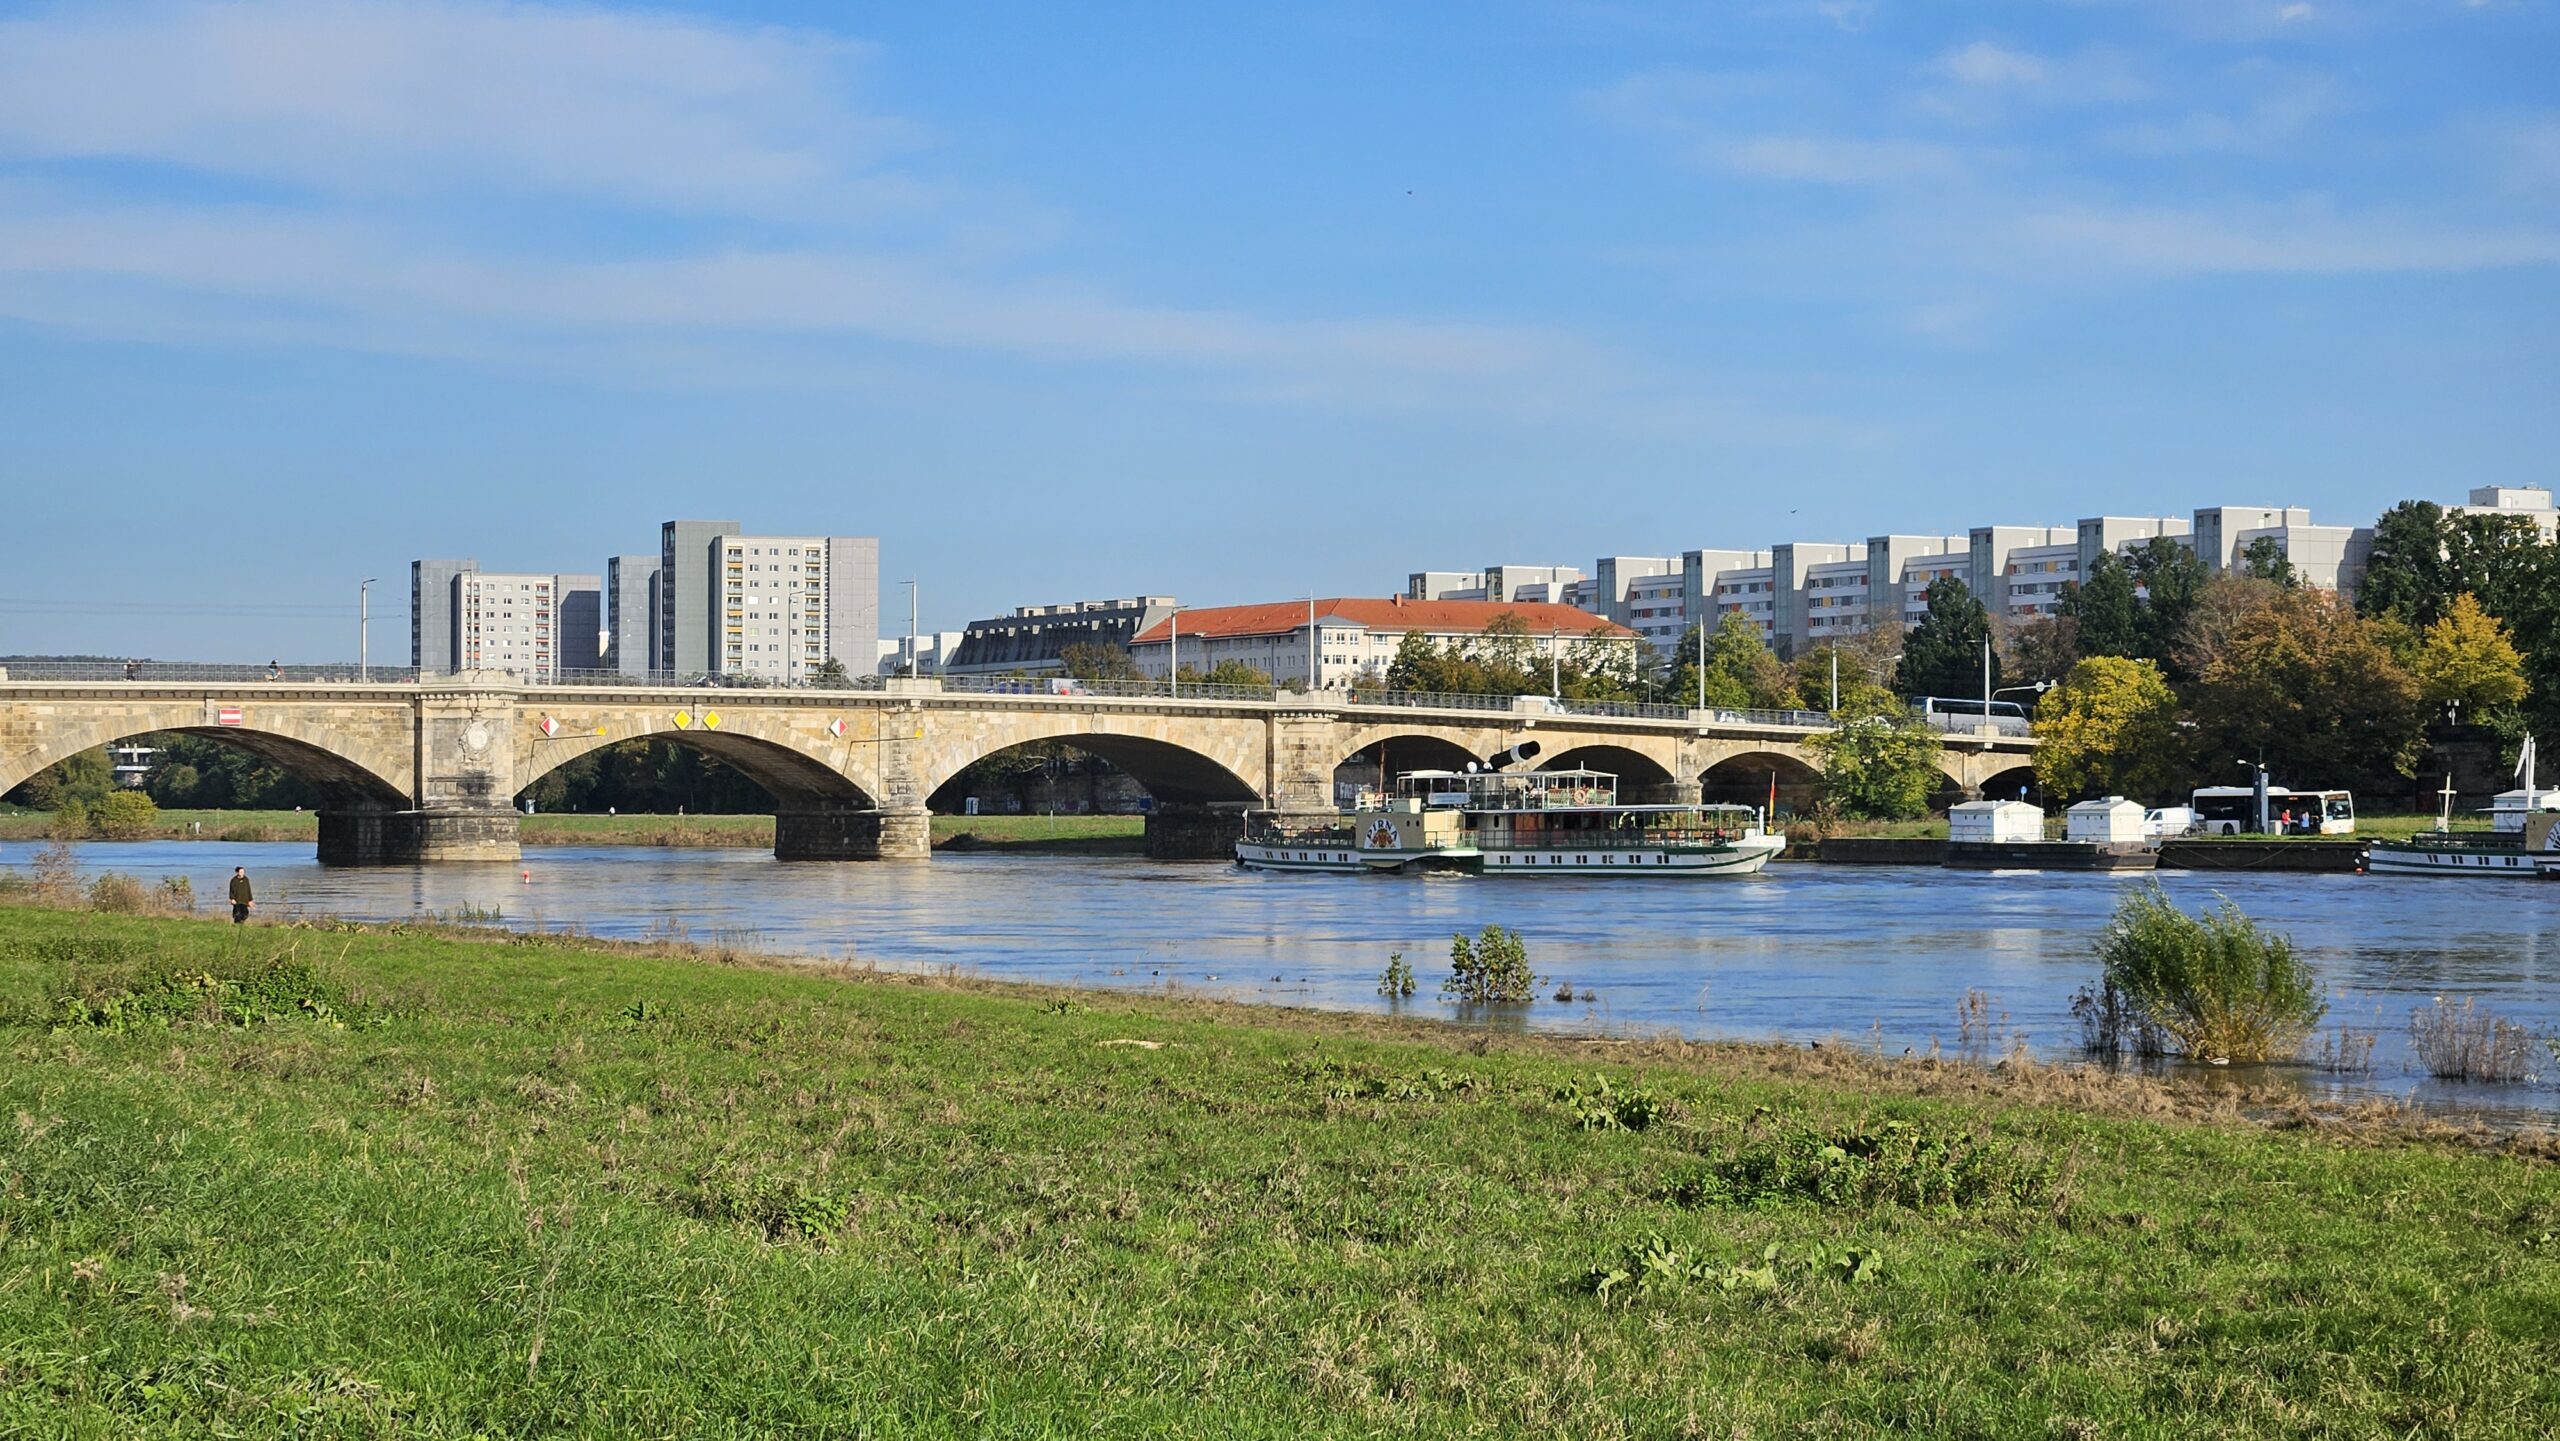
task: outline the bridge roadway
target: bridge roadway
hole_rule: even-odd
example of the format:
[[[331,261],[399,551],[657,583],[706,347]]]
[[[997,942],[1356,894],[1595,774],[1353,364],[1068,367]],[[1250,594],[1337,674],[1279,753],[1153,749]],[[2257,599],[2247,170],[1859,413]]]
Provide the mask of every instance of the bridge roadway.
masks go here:
[[[843,691],[521,685],[505,675],[470,672],[421,682],[178,680],[88,681],[0,678],[0,795],[70,755],[145,733],[178,731],[236,745],[323,788],[319,859],[342,865],[516,859],[518,792],[553,769],[615,742],[659,736],[700,748],[762,784],[776,799],[776,856],[796,860],[922,858],[930,853],[928,799],[974,760],[1029,741],[1064,741],[1119,765],[1152,795],[1147,851],[1162,858],[1225,857],[1252,810],[1329,815],[1337,766],[1383,744],[1395,770],[1462,767],[1527,739],[1541,742],[1541,767],[1585,766],[1618,774],[1627,800],[1762,799],[1772,784],[1801,802],[1819,783],[1818,716],[1562,704],[1543,698],[1167,693],[1160,686],[1092,687],[1134,693],[1006,694],[987,682],[908,680]],[[1972,795],[2028,765],[2034,742],[2025,736],[1956,734],[1944,740],[1945,792]]]

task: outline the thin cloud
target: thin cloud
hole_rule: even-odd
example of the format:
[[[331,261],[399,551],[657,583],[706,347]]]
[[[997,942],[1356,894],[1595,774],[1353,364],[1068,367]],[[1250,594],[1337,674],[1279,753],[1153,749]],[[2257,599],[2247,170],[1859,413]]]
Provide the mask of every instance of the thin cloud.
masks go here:
[[[2022,214],[2001,234],[1975,236],[1979,258],[2012,265],[2026,259],[2050,268],[2156,275],[2262,274],[2335,275],[2401,272],[2462,272],[2560,264],[2560,232],[2527,228],[2451,228],[2386,217],[2344,217],[2313,208],[2234,215],[2167,207],[2091,207],[2054,207]]]
[[[1965,85],[1984,87],[2037,87],[2045,84],[2050,70],[2047,61],[2031,53],[2006,48],[1987,41],[1977,41],[1941,56],[1933,67],[1940,73]]]
[[[1703,150],[1710,162],[1733,172],[1773,180],[1843,185],[1897,184],[1951,178],[1965,170],[1962,155],[1950,146],[1905,139],[1866,139],[1808,136],[1762,136],[1708,144]]]
[[[878,169],[882,159],[917,141],[915,126],[848,106],[867,48],[810,31],[732,28],[668,17],[464,0],[395,5],[373,0],[290,0],[254,5],[178,2],[66,12],[0,23],[0,152],[33,158],[131,160],[345,196],[521,193],[741,214],[843,218],[923,201],[920,187]]]
[[[0,310],[49,325],[200,340],[229,324],[242,337],[433,355],[522,351],[573,358],[616,340],[682,356],[750,345],[839,345],[857,374],[865,352],[904,347],[1035,359],[1230,369],[1263,381],[1310,373],[1344,385],[1523,388],[1618,370],[1596,346],[1550,330],[1387,316],[1289,318],[1218,307],[1156,305],[1096,282],[1039,273],[1025,249],[1056,227],[895,168],[916,158],[922,127],[855,105],[872,51],[838,36],[588,8],[469,0],[285,0],[258,6],[158,0],[145,6],[59,11],[0,23],[0,156],[43,161],[60,181],[0,188]],[[225,182],[219,201],[87,160],[191,173]],[[583,223],[598,206],[629,215],[611,226]]]

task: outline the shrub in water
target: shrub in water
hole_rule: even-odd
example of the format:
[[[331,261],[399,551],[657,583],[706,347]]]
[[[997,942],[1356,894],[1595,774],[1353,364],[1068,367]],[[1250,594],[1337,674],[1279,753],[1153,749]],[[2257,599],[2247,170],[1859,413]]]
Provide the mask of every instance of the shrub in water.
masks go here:
[[[2533,1044],[2529,1030],[2479,1007],[2468,997],[2457,1006],[2448,1005],[2440,996],[2430,1005],[2413,1011],[2411,1025],[2413,1048],[2429,1076],[2441,1079],[2513,1082],[2531,1079]]]
[[[2113,986],[2137,1015],[2164,1033],[2182,1055],[2212,1061],[2264,1061],[2293,1056],[2327,1011],[2327,1005],[2315,974],[2285,936],[2265,932],[2227,900],[2206,916],[2190,916],[2174,905],[2156,884],[2126,897],[2098,944],[2106,984]]]
[[[1497,925],[1488,925],[1472,940],[1462,934],[1454,935],[1451,954],[1452,974],[1441,988],[1442,997],[1466,1005],[1501,1005],[1526,1004],[1534,1001],[1539,978],[1530,969],[1523,940],[1516,932]]]
[[[1390,952],[1389,961],[1378,983],[1378,994],[1394,998],[1410,997],[1416,993],[1416,982],[1411,964],[1405,960],[1403,952]]]
[[[2072,997],[2071,1012],[2082,1028],[2082,1050],[2094,1056],[2114,1058],[2129,1054],[2145,1058],[2166,1055],[2168,1042],[2159,1028],[2137,1010],[2111,980],[2102,980],[2098,985],[2081,987]]]

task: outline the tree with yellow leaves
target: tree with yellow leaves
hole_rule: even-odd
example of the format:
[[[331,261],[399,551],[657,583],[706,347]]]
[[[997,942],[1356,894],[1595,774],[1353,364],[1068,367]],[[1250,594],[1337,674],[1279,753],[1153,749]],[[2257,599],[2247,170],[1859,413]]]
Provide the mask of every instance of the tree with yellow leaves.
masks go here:
[[[2189,775],[2186,749],[2179,726],[2177,700],[2160,668],[2153,661],[2094,655],[2078,662],[2037,708],[2035,730],[2041,742],[2033,762],[2038,782],[2047,793],[2061,798],[2118,795],[2147,800],[2161,798],[2183,788]]]
[[[2424,634],[2413,665],[2424,696],[2432,702],[2457,704],[2466,717],[2478,717],[2519,702],[2527,691],[2521,656],[2502,623],[2488,614],[2471,593],[2460,593]]]

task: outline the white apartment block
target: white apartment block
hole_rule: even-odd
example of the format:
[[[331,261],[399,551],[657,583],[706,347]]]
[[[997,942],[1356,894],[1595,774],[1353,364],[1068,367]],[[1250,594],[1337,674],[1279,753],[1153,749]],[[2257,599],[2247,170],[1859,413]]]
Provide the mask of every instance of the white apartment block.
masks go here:
[[[1585,582],[1589,595],[1585,607],[1620,625],[1630,625],[1630,591],[1639,582],[1681,575],[1682,560],[1675,557],[1605,556],[1596,560],[1591,579]]]
[[[851,675],[877,665],[877,541],[866,537],[723,535],[716,540],[714,672],[751,677],[776,685],[806,684],[832,658]]]
[[[1939,579],[1959,580],[1996,616],[2022,621],[2055,614],[2101,554],[2123,554],[2160,537],[2175,539],[2220,573],[2235,569],[2253,541],[2271,539],[2305,585],[2351,593],[2362,578],[2371,543],[2371,528],[2314,524],[2306,509],[2220,506],[2195,510],[2190,518],[2097,516],[2070,525],[1977,527],[1962,535],[1879,535],[1857,543],[1787,542],[1762,550],[1694,550],[1669,558],[1603,556],[1589,579],[1569,567],[1495,567],[1479,572],[1415,572],[1406,587],[1408,598],[1478,602],[1526,599],[1575,603],[1632,630],[1659,655],[1669,656],[1689,625],[1735,621],[1753,625],[1781,655],[1880,626],[1914,626],[1926,612],[1926,589]],[[2450,512],[2524,516],[2549,536],[2560,536],[2560,511],[2541,487],[2484,487]]]
[[[2553,494],[2548,488],[2536,486],[2492,486],[2471,489],[2468,504],[2445,507],[2450,514],[2461,515],[2515,516],[2533,521],[2547,542],[2560,537],[2560,510],[2555,510]]]
[[[2371,528],[2314,525],[2308,508],[2218,507],[2196,510],[2190,545],[2215,573],[2236,572],[2253,541],[2269,538],[2291,563],[2300,584],[2352,595],[2361,581],[2371,548]]]
[[[1758,625],[1765,635],[1771,622],[1770,553],[1766,551],[1720,550],[1685,551],[1682,558],[1687,623],[1717,624],[1728,614],[1741,614]]]
[[[453,576],[457,669],[500,671],[528,681],[556,680],[559,670],[559,577],[554,575],[469,571]]]
[[[1810,564],[1804,567],[1800,611],[1802,619],[1798,634],[1803,641],[1815,644],[1868,630],[1873,624],[1869,569],[1864,546],[1847,546],[1852,554],[1840,559]]]
[[[1629,581],[1624,601],[1626,618],[1621,622],[1640,635],[1658,656],[1667,656],[1677,647],[1688,625],[1688,587],[1686,574],[1676,566],[1665,573],[1643,575]]]

